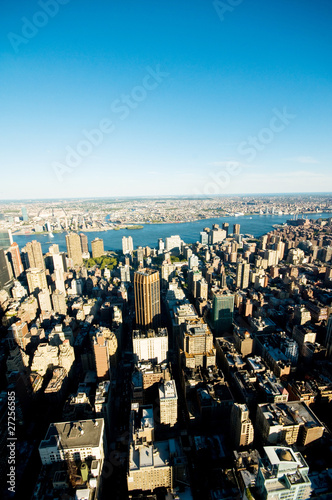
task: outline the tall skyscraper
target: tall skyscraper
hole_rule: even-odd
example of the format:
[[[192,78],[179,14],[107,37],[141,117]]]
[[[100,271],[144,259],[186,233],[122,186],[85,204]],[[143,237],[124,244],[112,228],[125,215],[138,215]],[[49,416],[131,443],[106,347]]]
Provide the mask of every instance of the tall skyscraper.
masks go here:
[[[124,236],[122,239],[122,250],[124,255],[129,254],[131,254],[133,251],[133,240],[131,236],[127,237]]]
[[[226,230],[226,238],[228,237],[229,227],[229,223],[225,222],[224,224],[223,222],[222,228],[225,232]]]
[[[98,238],[96,238],[91,242],[92,256],[93,258],[97,258],[102,256],[105,254],[104,249],[104,243],[102,239]]]
[[[65,294],[66,294],[64,279],[64,274],[65,270],[64,265],[64,254],[60,253],[55,253],[57,254],[52,255],[54,275],[55,279],[55,283],[56,289],[60,291]]]
[[[80,233],[81,249],[83,254],[87,254],[89,252],[88,245],[88,237],[84,233]]]
[[[165,250],[165,244],[163,238],[159,238],[158,241],[158,252],[161,253]]]
[[[328,321],[327,328],[326,336],[325,345],[327,349],[327,355],[331,360],[332,356],[332,316],[330,316]]]
[[[239,288],[243,289],[248,288],[249,284],[250,263],[240,262],[237,264],[236,279],[236,287]]]
[[[54,244],[50,245],[49,249],[49,253],[52,255],[59,254],[59,245],[57,244]]]
[[[240,233],[240,224],[234,224],[233,227],[233,234],[235,234],[239,235]]]
[[[160,301],[160,283],[159,272],[152,269],[143,269],[136,272],[134,276],[134,289],[135,303],[136,323],[139,328],[146,329],[159,326],[161,310]]]
[[[231,329],[233,321],[234,303],[234,295],[227,290],[220,290],[212,293],[213,297],[213,306],[212,310],[213,324],[215,330],[217,334],[221,334],[224,332],[229,332]]]
[[[13,240],[12,235],[10,230],[3,230],[1,231],[0,232],[0,249],[2,249],[7,250],[13,242]]]
[[[22,219],[24,222],[29,220],[29,219],[26,207],[22,207],[21,209],[22,215]]]
[[[98,379],[110,379],[110,369],[113,362],[116,356],[118,345],[117,340],[115,334],[108,329],[109,328],[100,327],[97,332],[93,339],[93,348],[94,352],[97,375]]]
[[[3,249],[0,249],[0,290],[6,286],[10,281],[10,277],[8,263],[6,255]]]
[[[10,260],[12,265],[13,271],[15,278],[19,277],[23,272],[24,270],[22,262],[19,248],[17,243],[15,241],[10,247],[8,253],[10,257]]]
[[[203,245],[208,245],[209,241],[209,234],[207,232],[203,231],[201,232],[200,233],[200,243]]]
[[[34,240],[32,242],[28,242],[25,247],[25,251],[26,251],[28,257],[29,267],[32,268],[36,268],[44,270],[45,268],[45,262],[43,256],[42,248],[40,243],[38,241]]]
[[[73,266],[81,266],[83,263],[82,251],[81,246],[81,240],[80,236],[76,233],[71,233],[67,235],[66,234],[66,239],[67,251],[69,259],[72,259]]]

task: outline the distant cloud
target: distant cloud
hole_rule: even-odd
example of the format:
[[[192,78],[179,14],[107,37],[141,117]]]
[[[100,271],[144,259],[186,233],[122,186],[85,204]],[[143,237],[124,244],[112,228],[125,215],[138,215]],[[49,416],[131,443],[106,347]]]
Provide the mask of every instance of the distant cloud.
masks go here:
[[[285,158],[284,161],[291,161],[303,164],[316,164],[320,163],[318,160],[310,156],[297,156],[299,157]]]

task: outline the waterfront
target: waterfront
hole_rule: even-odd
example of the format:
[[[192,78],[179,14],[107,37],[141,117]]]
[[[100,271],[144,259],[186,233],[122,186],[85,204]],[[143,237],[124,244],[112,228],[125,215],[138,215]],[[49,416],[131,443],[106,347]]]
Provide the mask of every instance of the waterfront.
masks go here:
[[[225,222],[229,223],[229,231],[232,232],[234,223],[241,224],[241,234],[250,234],[257,238],[274,229],[272,225],[285,223],[292,216],[288,215],[255,215],[251,217],[246,216],[214,218],[185,223],[171,224],[150,224],[144,225],[143,229],[135,230],[129,230],[125,229],[104,231],[88,232],[80,231],[87,235],[90,243],[94,238],[103,238],[105,250],[121,250],[122,246],[122,236],[133,236],[134,247],[143,246],[157,247],[158,242],[158,238],[165,238],[175,234],[179,234],[185,243],[194,243],[200,239],[200,232],[206,227],[212,227],[212,223],[221,225]],[[67,251],[65,237],[67,233],[55,233],[53,239],[47,234],[14,235],[13,238],[20,248],[24,247],[26,243],[35,239],[41,243],[43,252],[44,253],[48,252],[49,246],[54,243],[59,245],[60,251]],[[324,213],[320,214],[311,214],[307,217],[314,219],[331,217],[331,213]]]

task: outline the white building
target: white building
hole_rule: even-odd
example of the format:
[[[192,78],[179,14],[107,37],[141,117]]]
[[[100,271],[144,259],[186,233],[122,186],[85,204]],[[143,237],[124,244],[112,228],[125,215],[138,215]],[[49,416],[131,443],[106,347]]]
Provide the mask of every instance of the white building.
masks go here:
[[[304,500],[309,498],[312,490],[310,480],[308,476],[309,468],[300,452],[295,453],[290,447],[280,447],[270,446],[263,448],[266,454],[266,458],[260,460],[260,462],[256,485],[261,495],[264,500]]]
[[[147,332],[143,332],[139,330],[133,330],[133,351],[136,356],[138,361],[152,360],[156,360],[158,364],[163,362],[167,360],[168,350],[168,333],[166,328],[160,328],[156,331],[152,330],[148,330]]]
[[[159,387],[160,414],[160,422],[167,425],[174,426],[177,421],[177,407],[178,399],[175,381],[173,380],[166,381],[164,380]]]
[[[198,256],[196,255],[191,255],[189,258],[189,269],[191,269],[191,271],[194,267],[198,267],[199,261]]]
[[[86,459],[103,460],[105,452],[104,419],[96,419],[92,420],[84,420],[71,422],[51,423],[45,437],[41,442],[39,446],[39,454],[43,465],[48,465],[66,460],[66,456],[68,453],[70,458],[76,461],[83,461]]]
[[[11,290],[12,295],[14,299],[19,300],[27,296],[28,296],[28,292],[26,288],[18,281],[14,281],[14,285],[12,289]]]
[[[181,252],[181,248],[182,242],[181,237],[178,235],[175,235],[168,237],[165,239],[166,245],[166,251],[168,252],[176,249],[180,251],[178,252]]]
[[[130,282],[130,267],[129,265],[119,266],[120,272],[120,278],[122,282]]]
[[[131,236],[127,237],[124,236],[122,239],[122,248],[123,254],[131,254],[133,251],[133,240]]]

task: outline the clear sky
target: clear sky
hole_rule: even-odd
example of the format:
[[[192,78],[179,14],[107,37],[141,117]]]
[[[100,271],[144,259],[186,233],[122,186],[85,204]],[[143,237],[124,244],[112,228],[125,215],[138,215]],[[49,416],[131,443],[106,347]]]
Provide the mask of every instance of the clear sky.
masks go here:
[[[2,132],[0,138],[1,163],[0,199],[69,197],[287,192],[332,191],[332,29],[332,2],[328,0],[220,0],[216,2],[208,0],[98,0],[1,0],[1,78],[0,83]]]

